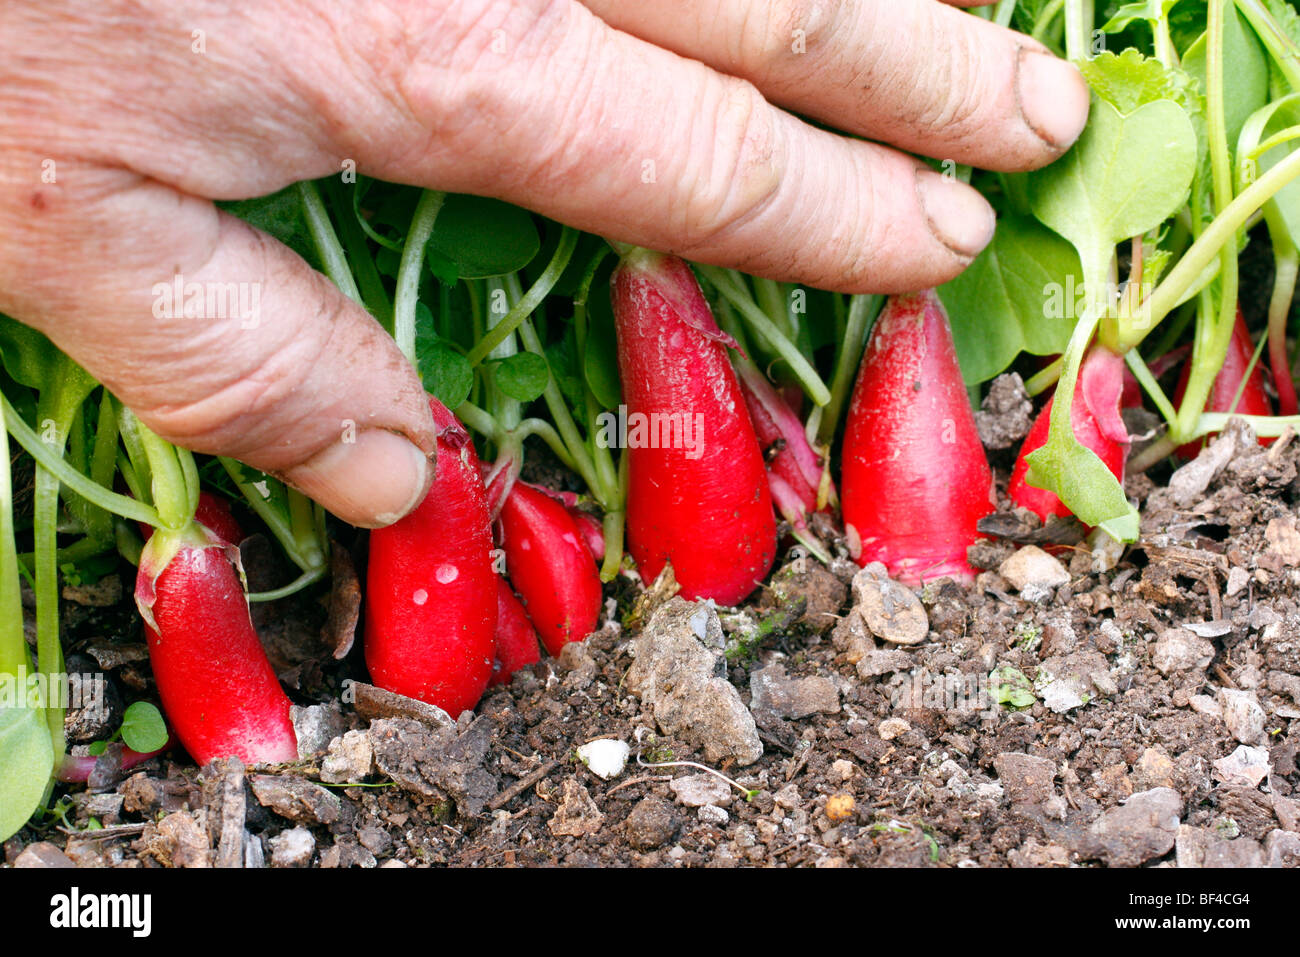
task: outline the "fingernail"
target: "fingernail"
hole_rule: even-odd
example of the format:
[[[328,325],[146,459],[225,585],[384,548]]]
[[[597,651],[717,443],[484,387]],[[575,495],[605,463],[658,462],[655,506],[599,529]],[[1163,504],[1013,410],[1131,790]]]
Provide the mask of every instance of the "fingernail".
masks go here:
[[[995,226],[995,217],[992,209],[976,190],[953,178],[935,173],[927,168],[918,168],[916,175],[916,189],[928,225],[935,237],[956,254],[965,258],[973,258],[986,246],[992,237]]]
[[[432,464],[423,452],[401,435],[380,429],[359,432],[353,442],[338,441],[328,446],[307,462],[286,471],[283,476],[284,480],[320,503],[334,515],[356,526],[374,528],[391,524],[411,511],[423,500],[433,479]]]
[[[1023,120],[1038,137],[1055,150],[1063,151],[1075,142],[1085,126],[1089,110],[1089,90],[1077,68],[1072,64],[1047,53],[1028,48],[1020,48],[1017,64],[1017,101]]]

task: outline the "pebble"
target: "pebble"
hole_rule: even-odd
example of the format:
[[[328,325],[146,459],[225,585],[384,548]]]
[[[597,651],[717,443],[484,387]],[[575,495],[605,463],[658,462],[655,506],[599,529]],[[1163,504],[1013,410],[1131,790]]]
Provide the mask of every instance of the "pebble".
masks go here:
[[[1152,657],[1153,664],[1161,674],[1167,676],[1177,671],[1194,670],[1202,670],[1208,666],[1215,653],[1214,645],[1207,639],[1199,637],[1184,629],[1172,628],[1162,632],[1155,645]]]
[[[307,828],[299,826],[282,832],[268,840],[271,851],[271,866],[277,868],[294,868],[308,866],[315,851],[316,842],[314,836]]]
[[[1213,697],[1206,695],[1192,695],[1187,702],[1193,711],[1214,718],[1221,718],[1223,713],[1221,706]]]
[[[1255,788],[1268,776],[1270,770],[1269,752],[1265,749],[1242,744],[1231,754],[1212,763],[1217,777],[1226,784]]]
[[[858,572],[851,583],[855,612],[859,614],[872,634],[891,643],[905,645],[919,644],[927,638],[929,631],[929,620],[923,604],[912,590],[889,578],[884,565],[874,561]]]
[[[838,688],[828,678],[819,676],[791,678],[779,661],[762,669],[753,671],[750,676],[751,702],[750,708],[755,714],[763,712],[785,719],[799,719],[819,713],[834,714],[840,709]]]
[[[658,608],[633,644],[635,660],[626,677],[626,685],[652,715],[663,734],[676,736],[701,751],[708,762],[720,762],[730,759],[743,766],[756,762],[764,753],[753,715],[725,676],[724,638],[716,610],[710,604],[689,602],[675,597]]]
[[[798,807],[801,803],[801,799],[798,788],[795,784],[790,783],[775,793],[774,797],[774,801],[777,806],[786,810],[792,810]]]
[[[1264,848],[1266,866],[1271,868],[1300,867],[1300,834],[1282,830],[1274,829],[1266,838]]]
[[[852,763],[844,759],[836,759],[831,766],[831,771],[840,778],[841,781],[847,781],[852,778],[855,768]]]
[[[679,824],[677,812],[669,802],[655,795],[651,795],[644,798],[633,808],[624,824],[627,837],[632,846],[643,852],[655,849],[672,840],[678,829]]]
[[[1249,572],[1245,569],[1239,566],[1232,566],[1229,571],[1224,593],[1226,597],[1234,597],[1242,591],[1248,585],[1250,577]]]
[[[1002,784],[1006,799],[1013,804],[1037,804],[1050,798],[1054,792],[1053,782],[1056,775],[1056,765],[1049,759],[1016,752],[1003,752],[994,759],[994,767]]]
[[[1026,544],[999,565],[998,573],[1004,578],[1018,591],[1023,592],[1031,586],[1038,586],[1039,590],[1049,590],[1068,583],[1070,579],[1069,573],[1060,561],[1037,546]]]
[[[911,730],[911,726],[907,721],[900,718],[890,718],[881,722],[878,729],[879,737],[883,740],[892,740]]]
[[[333,739],[343,734],[347,728],[347,722],[337,701],[322,705],[303,706],[291,705],[290,714],[298,745],[299,759],[308,760],[326,749]]]
[[[855,799],[852,795],[845,792],[838,792],[828,798],[825,807],[826,817],[831,821],[837,823],[843,822],[852,816],[856,805]]]
[[[260,804],[293,821],[326,824],[336,823],[342,818],[342,800],[325,788],[303,778],[291,775],[253,775],[248,779],[254,795]]]
[[[731,803],[731,786],[713,774],[700,773],[675,778],[669,784],[678,802],[687,807],[700,807],[708,805],[719,805]]]
[[[1222,709],[1224,722],[1236,740],[1243,744],[1251,745],[1259,743],[1264,732],[1265,714],[1262,708],[1257,702],[1253,693],[1234,689],[1223,688],[1219,689],[1219,703]]]
[[[1135,786],[1146,789],[1158,787],[1174,787],[1173,771],[1174,767],[1172,760],[1163,752],[1154,748],[1147,748],[1134,766],[1133,777]]]
[[[1204,828],[1182,825],[1179,829],[1175,850],[1177,867],[1182,868],[1254,868],[1263,867],[1265,863],[1264,848],[1256,841],[1243,837],[1228,840],[1211,828]]]
[[[369,735],[366,731],[353,730],[331,740],[328,746],[328,751],[321,765],[321,779],[328,783],[361,782],[374,771],[374,754]]]
[[[709,804],[700,807],[697,813],[700,820],[705,823],[721,826],[726,824],[729,820],[729,815],[726,810],[718,806]]]
[[[43,869],[51,869],[72,868],[77,865],[60,849],[50,842],[36,842],[23,849],[12,865],[16,868]]]
[[[1102,858],[1111,867],[1134,867],[1168,852],[1174,845],[1178,834],[1183,800],[1176,790],[1161,787],[1135,793],[1121,806],[1109,809],[1089,827],[1076,849],[1081,858]]]
[[[592,773],[604,780],[611,780],[623,772],[630,753],[629,745],[625,741],[608,739],[598,739],[576,748],[579,757]]]
[[[555,813],[548,822],[548,827],[554,835],[580,837],[598,832],[601,828],[604,815],[599,810],[587,790],[573,778],[566,778],[563,783],[560,803]]]

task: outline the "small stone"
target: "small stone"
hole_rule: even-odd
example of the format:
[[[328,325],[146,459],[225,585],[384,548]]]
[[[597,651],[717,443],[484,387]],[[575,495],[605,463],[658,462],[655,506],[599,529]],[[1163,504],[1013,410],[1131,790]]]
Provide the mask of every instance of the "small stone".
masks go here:
[[[1014,804],[1037,804],[1050,798],[1054,792],[1053,782],[1056,774],[1056,766],[1051,760],[1016,752],[1003,752],[994,759],[994,767],[1003,786],[1007,800]]]
[[[1221,706],[1213,697],[1206,695],[1193,695],[1188,700],[1188,704],[1193,711],[1214,718],[1222,718],[1223,712]]]
[[[1134,867],[1166,853],[1174,846],[1180,823],[1182,799],[1178,792],[1169,788],[1157,788],[1133,794],[1122,806],[1109,809],[1089,827],[1079,841],[1075,851],[1084,859],[1100,858],[1113,867]]]
[[[1265,530],[1265,537],[1269,544],[1266,554],[1277,555],[1284,565],[1300,565],[1300,531],[1296,530],[1294,517],[1279,517],[1270,520]]]
[[[645,797],[633,808],[624,825],[629,843],[642,852],[653,850],[672,840],[678,829],[679,823],[677,813],[671,804],[658,796],[653,795]]]
[[[755,714],[766,713],[780,718],[797,720],[818,713],[834,714],[840,709],[838,688],[828,678],[817,676],[791,678],[779,660],[765,668],[753,671],[750,676],[751,702],[750,708]]]
[[[841,781],[847,781],[851,779],[856,769],[852,763],[844,759],[836,759],[831,766],[831,771],[840,778]]]
[[[211,851],[205,831],[199,826],[192,813],[185,811],[177,811],[167,815],[158,824],[149,848],[153,857],[170,866],[185,868],[208,868],[212,866]]]
[[[18,856],[12,865],[16,868],[47,869],[73,868],[77,865],[60,849],[50,842],[38,842],[27,846]]]
[[[271,809],[281,816],[293,821],[326,824],[338,822],[342,816],[342,800],[325,788],[303,778],[291,775],[253,775],[248,780],[255,796],[260,804]]]
[[[391,848],[393,844],[392,838],[384,829],[374,826],[366,826],[357,831],[358,842],[377,857],[385,855]]]
[[[1300,834],[1282,830],[1274,829],[1266,838],[1264,848],[1265,866],[1271,868],[1300,867]]]
[[[879,737],[883,740],[892,740],[911,730],[911,726],[907,721],[900,718],[890,718],[881,722],[878,729]]]
[[[347,722],[337,701],[332,701],[326,704],[314,705],[306,707],[294,705],[289,710],[297,741],[299,758],[307,760],[326,750],[332,740],[346,732]]]
[[[1274,812],[1283,830],[1288,831],[1300,832],[1300,800],[1284,797],[1275,793],[1272,796],[1272,804]]]
[[[283,831],[268,841],[271,851],[271,866],[277,868],[291,868],[306,867],[310,862],[315,850],[316,843],[311,831],[304,827],[297,827]]]
[[[1219,702],[1223,711],[1223,719],[1230,732],[1241,744],[1256,745],[1264,734],[1265,713],[1251,692],[1225,688],[1220,688],[1219,693]]]
[[[715,805],[704,805],[699,808],[697,813],[700,820],[705,823],[719,826],[724,825],[729,821],[729,813],[724,809]]]
[[[1201,638],[1182,628],[1171,628],[1162,632],[1156,643],[1152,657],[1153,664],[1161,674],[1167,676],[1174,672],[1190,670],[1202,670],[1209,666],[1215,652],[1214,645],[1207,639]]]
[[[1255,788],[1268,776],[1270,769],[1269,752],[1265,749],[1242,744],[1228,756],[1213,762],[1216,777],[1226,784]]]
[[[548,822],[548,827],[554,835],[579,837],[595,833],[600,830],[604,816],[596,806],[588,791],[573,778],[566,778],[562,785],[561,801],[555,813]]]
[[[1174,767],[1172,760],[1163,752],[1154,748],[1146,748],[1133,770],[1133,781],[1135,786],[1141,789],[1148,789],[1158,787],[1174,787],[1173,771]]]
[[[999,566],[998,571],[1014,588],[1023,593],[1027,587],[1036,585],[1041,589],[1052,589],[1068,583],[1070,579],[1069,573],[1058,559],[1034,545],[1026,545],[1015,552]]]
[[[848,819],[853,815],[856,803],[853,795],[843,792],[839,792],[828,798],[825,808],[826,817],[832,822],[839,823]]]
[[[321,779],[328,783],[345,783],[360,782],[374,772],[374,755],[369,735],[366,731],[353,730],[331,740],[328,746],[328,751],[321,765]]]
[[[887,650],[875,649],[866,653],[861,659],[856,662],[856,670],[859,676],[863,679],[910,670],[916,662],[908,652],[901,650]]]
[[[1265,866],[1265,852],[1258,842],[1244,837],[1226,840],[1212,829],[1181,825],[1176,840],[1176,863],[1179,868],[1255,868]]]
[[[670,787],[679,803],[687,807],[700,807],[711,804],[716,805],[731,803],[731,786],[714,775],[703,773],[677,777],[670,782]]]
[[[1224,593],[1226,597],[1234,597],[1242,591],[1248,585],[1250,576],[1247,570],[1239,566],[1233,566],[1229,570]]]
[[[608,739],[598,739],[576,748],[579,757],[592,773],[604,780],[610,780],[622,773],[630,753],[629,745],[625,741]]]
[[[787,810],[793,810],[800,805],[801,799],[798,788],[795,784],[791,783],[781,789],[773,796],[774,802],[777,806]]]
[[[854,609],[860,615],[872,634],[891,643],[905,645],[919,644],[927,638],[929,631],[929,619],[923,604],[911,590],[890,578],[883,564],[874,561],[856,574],[851,585],[854,601]]]

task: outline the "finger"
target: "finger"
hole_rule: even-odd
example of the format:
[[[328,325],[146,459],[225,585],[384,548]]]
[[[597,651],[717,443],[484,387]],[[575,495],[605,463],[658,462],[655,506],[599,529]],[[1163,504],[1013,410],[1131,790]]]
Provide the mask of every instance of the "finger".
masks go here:
[[[650,4],[623,0],[582,0],[611,25],[755,83],[770,101],[842,129],[925,155],[997,170],[1025,170],[1039,167],[1056,158],[1076,140],[1087,120],[1088,88],[1074,66],[1053,56],[1037,41],[933,0],[849,0],[833,5],[798,0],[666,0]]]
[[[993,213],[974,189],[919,168],[915,161],[892,150],[822,132],[769,105],[751,83],[731,78],[609,27],[581,7],[536,1],[499,8],[500,17],[390,28],[383,20],[351,25],[349,41],[399,57],[377,69],[374,82],[387,92],[363,101],[320,92],[314,102],[343,152],[382,178],[497,196],[594,233],[764,275],[850,291],[896,291],[940,284],[959,272],[992,236]],[[301,74],[297,82],[310,86],[313,75]]]
[[[282,477],[344,520],[366,527],[390,523],[419,503],[431,481],[435,431],[420,381],[382,328],[288,248],[205,202],[132,174],[63,162],[55,184],[39,181],[40,159],[8,153],[0,172],[0,308],[42,330],[139,415],[150,428],[174,443],[202,452],[229,455]]]

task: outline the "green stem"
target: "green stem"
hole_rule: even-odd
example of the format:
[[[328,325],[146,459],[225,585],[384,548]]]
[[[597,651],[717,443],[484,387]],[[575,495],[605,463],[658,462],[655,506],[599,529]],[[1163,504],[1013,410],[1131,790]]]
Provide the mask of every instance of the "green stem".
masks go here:
[[[1030,396],[1035,396],[1056,384],[1060,378],[1062,370],[1062,359],[1058,358],[1038,372],[1025,382],[1026,393]]]
[[[1067,59],[1078,62],[1088,59],[1089,47],[1089,32],[1092,28],[1094,20],[1092,0],[1065,0],[1065,34]]]
[[[188,525],[194,513],[190,504],[191,498],[186,477],[188,472],[182,464],[176,448],[155,434],[145,425],[137,420],[136,426],[152,472],[151,492],[153,503],[164,526],[171,529],[182,529]]]
[[[1140,384],[1155,404],[1159,412],[1167,423],[1171,423],[1175,421],[1177,413],[1172,404],[1163,391],[1137,350],[1131,350],[1125,354],[1126,363]]]
[[[599,483],[594,464],[552,374],[543,392],[543,397],[573,462],[575,468],[587,486],[599,498],[603,499],[608,490]],[[520,338],[527,350],[544,357],[544,350],[531,324],[525,318],[518,327]],[[602,506],[609,504],[602,500]]]
[[[793,343],[779,331],[767,316],[736,282],[728,270],[710,266],[699,266],[700,271],[709,281],[740,313],[763,339],[767,341],[782,359],[788,363],[792,372],[805,392],[816,405],[825,407],[832,395],[815,370]]]
[[[247,504],[266,525],[291,560],[302,570],[317,567],[299,549],[299,542],[287,513],[273,505],[270,496],[263,496],[254,484],[245,480],[243,469],[240,463],[227,457],[218,457],[218,461],[239,489]],[[268,477],[265,481],[269,490],[275,480]]]
[[[489,331],[466,355],[471,366],[476,366],[525,321],[537,307],[558,281],[571,258],[579,237],[578,232],[564,226],[551,261],[533,285],[511,309],[504,319]]]
[[[845,334],[841,339],[830,389],[830,399],[824,408],[818,434],[818,444],[829,446],[837,430],[842,410],[853,388],[869,328],[883,301],[880,295],[855,295],[850,298]]]
[[[1065,0],[1050,0],[1041,13],[1035,23],[1031,34],[1032,38],[1042,43],[1046,42],[1047,32],[1064,7]]]
[[[998,25],[1004,28],[1009,28],[1017,5],[1017,0],[999,0],[993,15],[993,21]]]
[[[280,588],[264,592],[248,593],[248,602],[266,602],[273,601],[290,596],[300,591],[323,578],[327,569],[323,564],[305,571],[294,581]]]
[[[1126,329],[1121,339],[1121,349],[1128,349],[1139,343],[1182,299],[1183,293],[1193,285],[1216,257],[1220,257],[1229,243],[1234,243],[1229,251],[1235,265],[1235,238],[1238,231],[1255,211],[1300,174],[1300,149],[1289,155],[1243,191],[1222,210],[1192,244],[1184,255],[1142,305],[1141,309],[1147,317],[1140,328],[1136,326]]]
[[[312,182],[299,182],[297,187],[307,225],[325,273],[345,295],[357,302],[362,301],[347,261],[346,256],[336,234],[316,185]]]
[[[392,304],[366,243],[365,222],[356,207],[359,187],[353,186],[351,204],[346,201],[342,184],[332,178],[327,185],[330,195],[335,199],[336,205],[346,203],[352,207],[352,215],[341,215],[339,227],[350,267],[350,272],[359,288],[361,300],[365,307],[380,323],[391,336],[393,329]]]
[[[628,485],[628,457],[625,449],[619,457],[615,498],[618,504],[617,508],[607,507],[603,523],[603,532],[605,544],[605,554],[602,564],[600,575],[602,581],[612,581],[618,574],[622,564],[626,513],[625,507]]]
[[[1277,22],[1261,0],[1236,0],[1236,6],[1246,18],[1270,54],[1292,91],[1300,91],[1300,48]]]
[[[28,664],[28,653],[24,635],[20,580],[14,532],[11,457],[7,428],[0,428],[0,674],[15,675]],[[0,425],[11,426],[13,418],[12,408],[6,399],[0,407]]]
[[[446,196],[444,192],[425,190],[417,204],[402,252],[396,283],[394,306],[394,337],[399,348],[411,363],[415,366],[416,312],[419,284],[423,271],[425,249]]]
[[[15,412],[7,397],[0,394],[0,405],[3,409],[5,423],[9,433],[40,465],[55,475],[61,483],[97,506],[124,517],[154,525],[161,524],[158,512],[145,503],[110,491],[68,466],[60,456],[54,454]]]

